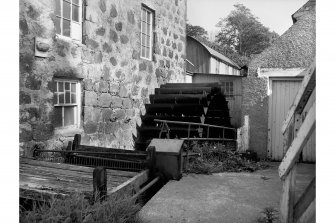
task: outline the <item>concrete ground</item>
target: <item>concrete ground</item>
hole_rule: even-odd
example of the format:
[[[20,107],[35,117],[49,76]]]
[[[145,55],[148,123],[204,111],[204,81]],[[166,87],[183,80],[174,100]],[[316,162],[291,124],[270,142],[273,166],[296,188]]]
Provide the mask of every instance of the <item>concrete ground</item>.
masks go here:
[[[180,222],[210,222],[244,223],[257,222],[257,218],[261,217],[261,211],[267,207],[273,207],[279,210],[282,185],[278,175],[278,169],[279,163],[272,163],[270,168],[252,173],[221,173],[210,175],[204,175],[190,174],[185,176],[179,181],[169,181],[143,208],[139,214],[140,218],[145,222],[157,222],[161,223]],[[315,175],[315,165],[311,164],[299,164],[297,170],[297,193],[299,197]]]

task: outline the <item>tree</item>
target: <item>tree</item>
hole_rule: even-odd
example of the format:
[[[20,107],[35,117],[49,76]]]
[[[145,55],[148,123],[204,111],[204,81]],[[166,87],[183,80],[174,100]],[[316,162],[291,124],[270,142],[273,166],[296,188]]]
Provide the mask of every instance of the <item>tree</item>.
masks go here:
[[[274,32],[270,32],[269,29],[259,22],[257,17],[254,16],[248,8],[241,4],[234,5],[235,9],[224,19],[221,18],[217,26],[221,28],[220,32],[216,36],[216,40],[221,46],[230,48],[241,55],[248,56],[252,54],[257,54],[261,52],[271,44],[276,37],[280,36]]]
[[[195,25],[197,26],[190,25],[192,24],[187,23],[186,26],[186,31],[187,35],[195,37],[200,37],[208,39],[207,38],[209,37],[207,37],[208,33],[207,32],[203,27],[199,26]]]

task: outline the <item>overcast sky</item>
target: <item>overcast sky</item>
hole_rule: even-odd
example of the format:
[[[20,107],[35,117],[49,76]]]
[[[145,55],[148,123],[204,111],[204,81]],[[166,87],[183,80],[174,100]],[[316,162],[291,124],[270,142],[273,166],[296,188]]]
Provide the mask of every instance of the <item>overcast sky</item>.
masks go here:
[[[244,5],[251,10],[251,13],[258,17],[261,23],[272,31],[276,32],[280,35],[284,33],[292,24],[291,15],[299,9],[302,5],[309,0],[187,0],[187,16],[188,22],[194,25],[198,25],[206,29],[210,34],[212,31],[219,30],[215,26],[221,18],[226,17],[230,11],[234,9],[234,4],[239,3]]]

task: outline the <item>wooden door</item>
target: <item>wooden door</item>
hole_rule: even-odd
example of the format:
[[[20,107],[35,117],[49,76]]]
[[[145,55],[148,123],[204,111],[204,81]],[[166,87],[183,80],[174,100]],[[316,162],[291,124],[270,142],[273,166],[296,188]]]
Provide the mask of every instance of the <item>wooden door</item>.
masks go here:
[[[268,156],[273,160],[277,161],[281,161],[284,156],[283,141],[283,136],[281,130],[283,123],[286,117],[288,111],[292,104],[299,89],[301,85],[302,79],[296,78],[270,78],[270,87],[272,90],[272,94],[270,95],[269,106],[269,123],[268,146]],[[315,131],[314,131],[302,151],[301,161],[306,162],[315,162],[316,158],[315,147],[316,149]],[[315,92],[310,96],[315,98]],[[308,104],[306,107],[307,108],[311,107]]]
[[[284,155],[283,140],[283,136],[281,132],[281,128],[288,111],[293,102],[298,91],[300,87],[302,79],[294,79],[296,78],[288,79],[280,79],[278,78],[274,79],[270,78],[270,87],[273,93],[270,95],[269,108],[269,118],[268,149],[268,156],[273,160],[277,161],[281,161]]]

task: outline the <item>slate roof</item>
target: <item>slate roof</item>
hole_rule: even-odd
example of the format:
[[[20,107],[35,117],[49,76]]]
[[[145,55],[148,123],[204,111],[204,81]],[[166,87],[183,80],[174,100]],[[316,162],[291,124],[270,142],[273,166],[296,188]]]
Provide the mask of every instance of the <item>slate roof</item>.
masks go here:
[[[313,0],[308,2],[308,7],[304,7],[307,3],[302,7],[295,13],[292,15],[297,15],[303,7],[305,12],[296,17],[296,22],[282,35],[270,46],[261,53],[251,60],[249,64],[249,75],[255,75],[257,71],[257,68],[304,68],[308,67],[313,60],[315,56],[315,30],[316,32],[315,23],[315,0],[313,5]]]
[[[231,60],[227,57],[213,49],[208,46],[197,39],[193,37],[189,36],[186,36],[190,38],[191,38],[196,41],[200,43],[211,55],[212,56],[220,60],[225,62],[234,67],[238,69],[242,69],[241,68],[238,64]]]

